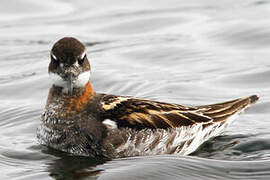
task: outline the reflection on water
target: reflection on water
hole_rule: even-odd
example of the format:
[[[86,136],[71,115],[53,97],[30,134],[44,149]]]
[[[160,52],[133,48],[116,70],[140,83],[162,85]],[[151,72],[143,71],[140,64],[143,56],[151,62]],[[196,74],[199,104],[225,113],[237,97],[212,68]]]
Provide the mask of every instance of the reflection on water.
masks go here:
[[[269,164],[270,166],[270,161],[261,161],[257,162],[253,161],[231,161],[203,159],[194,157],[169,156],[163,155],[161,156],[135,157],[115,160],[107,162],[95,160],[87,158],[73,157],[69,157],[65,156],[60,159],[55,161],[48,166],[49,175],[56,179],[110,179],[112,180],[123,179],[191,179],[215,179],[266,179],[270,176]]]
[[[3,179],[157,179],[230,179],[234,178],[253,179],[269,179],[270,152],[269,137],[270,88],[269,83],[270,66],[269,62],[270,54],[269,13],[270,3],[266,0],[230,0],[217,2],[213,0],[199,1],[193,0],[189,1],[175,0],[164,1],[160,0],[137,1],[132,2],[121,0],[117,0],[112,3],[105,0],[93,1],[71,1],[51,0],[38,3],[34,0],[16,1],[1,0],[0,5],[0,135],[0,167]],[[203,104],[219,102],[256,93],[261,96],[260,102],[240,116],[224,135],[208,141],[189,157],[168,156],[137,157],[110,161],[70,156],[38,145],[35,137],[40,115],[44,106],[51,83],[47,75],[49,50],[54,42],[64,36],[75,36],[87,45],[92,67],[91,81],[96,91],[101,92],[135,96],[167,102],[185,104]]]
[[[105,169],[95,167],[99,164],[105,163],[107,161],[100,159],[93,159],[85,157],[76,157],[70,156],[66,154],[61,154],[61,153],[50,150],[45,150],[47,151],[43,151],[43,153],[49,153],[59,157],[60,158],[47,164],[47,171],[49,172],[49,176],[50,176],[56,179],[82,179],[86,177],[90,177],[94,179],[97,179],[98,175]]]

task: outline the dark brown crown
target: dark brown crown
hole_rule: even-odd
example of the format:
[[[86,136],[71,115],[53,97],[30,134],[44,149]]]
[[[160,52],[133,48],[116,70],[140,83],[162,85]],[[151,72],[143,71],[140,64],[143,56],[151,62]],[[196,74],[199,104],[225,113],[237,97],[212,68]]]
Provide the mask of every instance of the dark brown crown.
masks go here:
[[[60,63],[64,65],[64,69],[65,67],[67,68],[71,66],[76,62],[78,62],[78,63],[82,69],[81,68],[81,72],[88,70],[90,70],[90,65],[87,58],[85,46],[79,41],[76,39],[72,37],[64,37],[56,42],[52,48],[51,53],[51,62],[49,66],[49,72],[55,72],[60,71],[59,66]]]
[[[51,51],[52,54],[56,57],[57,57],[57,60],[62,61],[66,63],[73,64],[76,60],[77,59],[81,57],[82,53],[84,53],[85,49],[85,47],[81,42],[76,39],[72,37],[64,37],[56,42],[53,47]]]

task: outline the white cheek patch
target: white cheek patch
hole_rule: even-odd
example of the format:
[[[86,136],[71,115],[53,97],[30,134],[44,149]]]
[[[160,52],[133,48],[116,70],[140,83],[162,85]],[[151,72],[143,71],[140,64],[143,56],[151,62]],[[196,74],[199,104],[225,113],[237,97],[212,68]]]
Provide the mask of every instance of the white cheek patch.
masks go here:
[[[51,80],[52,80],[54,85],[57,86],[67,88],[67,81],[64,81],[58,74],[54,73],[49,73],[49,76]]]
[[[73,85],[76,89],[77,88],[85,87],[85,86],[89,80],[90,76],[90,71],[86,71],[86,72],[81,73],[78,77],[73,83]],[[62,90],[67,90],[68,88],[68,82],[62,79],[58,74],[54,73],[49,73],[50,78],[53,82],[54,85],[59,87],[63,87],[64,89]]]
[[[80,88],[78,87],[84,87],[87,83],[89,81],[90,75],[90,71],[86,71],[86,72],[81,73],[78,77],[76,81],[74,83],[74,87]]]

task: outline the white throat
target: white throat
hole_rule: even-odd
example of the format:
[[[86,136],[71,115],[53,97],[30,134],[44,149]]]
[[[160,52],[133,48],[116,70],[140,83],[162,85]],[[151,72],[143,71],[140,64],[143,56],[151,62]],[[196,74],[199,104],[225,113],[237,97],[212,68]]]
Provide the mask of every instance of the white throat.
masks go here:
[[[85,86],[89,80],[90,76],[90,71],[86,71],[82,73],[81,73],[76,80],[74,80],[73,85],[76,89],[77,88],[85,87]],[[63,87],[64,89],[62,90],[67,90],[68,86],[68,82],[62,79],[63,78],[58,75],[59,74],[53,73],[49,73],[50,79],[52,79],[54,85],[59,87]]]

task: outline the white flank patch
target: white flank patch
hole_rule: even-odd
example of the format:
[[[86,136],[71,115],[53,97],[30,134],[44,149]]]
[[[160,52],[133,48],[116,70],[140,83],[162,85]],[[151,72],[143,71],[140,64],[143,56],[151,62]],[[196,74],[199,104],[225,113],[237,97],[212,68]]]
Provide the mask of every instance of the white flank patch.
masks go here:
[[[117,126],[116,122],[109,119],[105,119],[105,120],[101,122],[108,128],[112,129],[116,129],[117,127]]]
[[[78,76],[78,77],[76,81],[74,83],[74,87],[78,87],[76,88],[80,87],[84,87],[87,83],[89,81],[90,75],[90,71],[86,71],[82,73]]]
[[[172,153],[182,155],[188,155],[193,152],[197,150],[198,147],[206,141],[213,137],[218,136],[230,125],[245,108],[244,109],[236,113],[227,119],[225,123],[221,125],[221,122],[216,122],[203,129],[203,123],[198,123],[191,126],[184,126],[169,130],[163,129],[158,129],[155,131],[150,130],[150,129],[138,131],[135,134],[130,128],[130,133],[127,141],[117,148],[115,149],[119,153],[125,153],[125,156],[146,155],[168,154]],[[158,143],[157,140],[157,136],[158,137]],[[173,150],[173,152],[170,151]]]
[[[203,130],[200,127],[200,130],[198,130],[197,134],[191,144],[186,149],[181,150],[181,154],[186,155],[187,155],[193,152],[203,143],[211,138],[221,135],[225,130],[239,115],[243,110],[240,110],[242,111],[236,113],[227,119],[225,123],[221,126],[219,126],[220,124],[219,122],[215,123],[214,124],[209,126]]]

